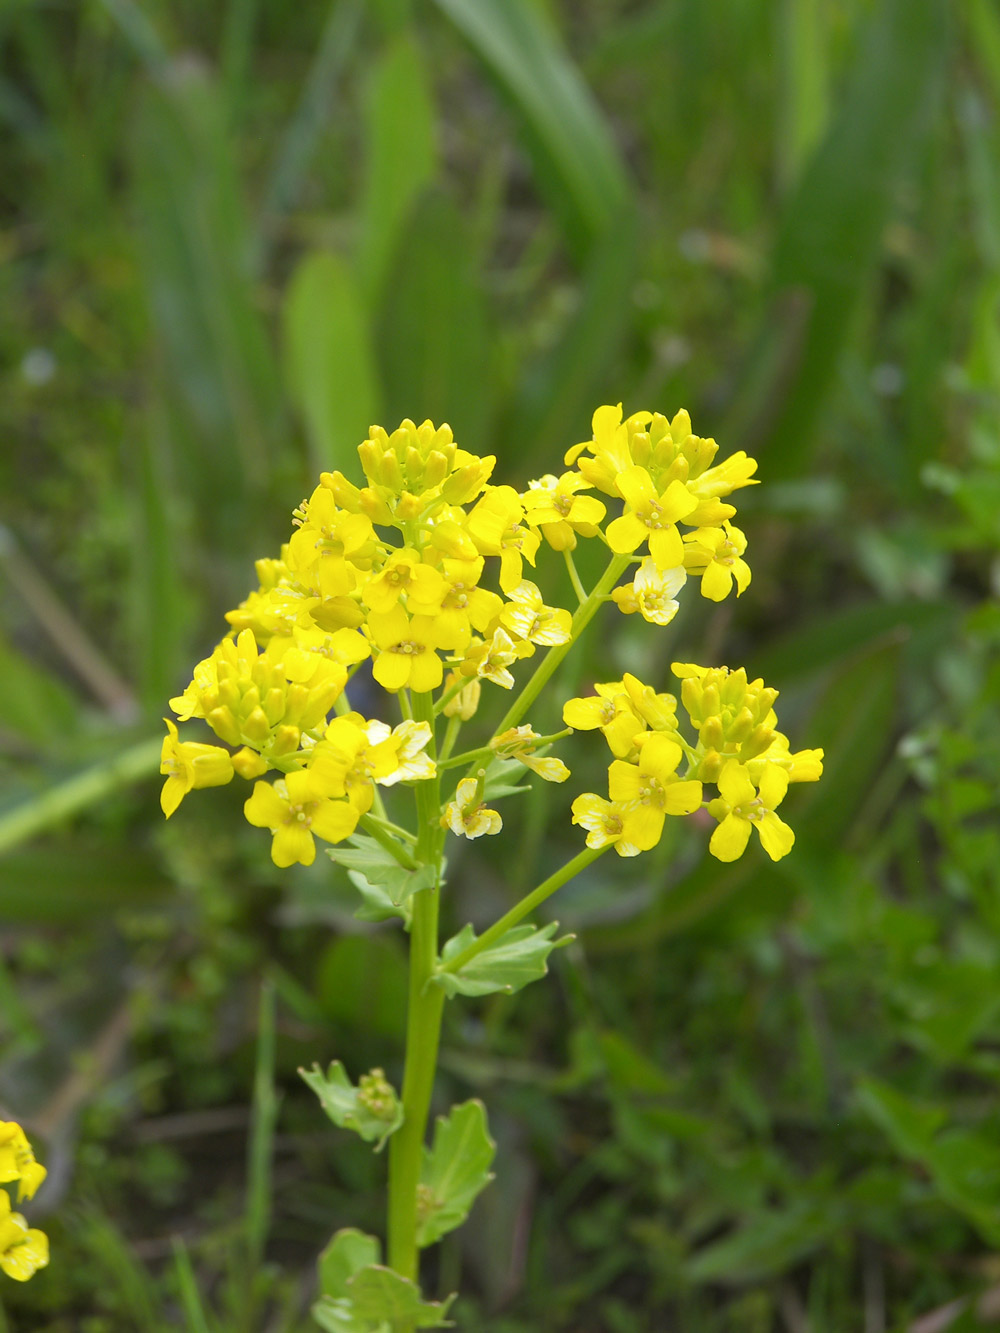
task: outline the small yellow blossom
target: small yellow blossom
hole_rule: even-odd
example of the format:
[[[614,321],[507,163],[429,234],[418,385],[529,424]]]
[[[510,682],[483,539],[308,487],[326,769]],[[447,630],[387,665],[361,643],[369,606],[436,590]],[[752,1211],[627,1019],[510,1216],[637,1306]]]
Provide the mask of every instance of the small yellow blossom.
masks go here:
[[[682,482],[673,480],[658,494],[649,472],[643,467],[630,467],[617,477],[618,488],[627,505],[625,512],[608,525],[606,535],[611,549],[620,554],[630,554],[644,541],[648,540],[650,555],[657,566],[664,570],[673,569],[683,563],[683,543],[676,524],[696,507],[696,502]]]
[[[537,585],[527,580],[523,580],[508,592],[509,600],[500,615],[500,622],[515,640],[543,646],[555,646],[569,641],[573,619],[567,610],[545,605]]]
[[[609,801],[593,793],[584,793],[577,797],[572,804],[573,823],[588,829],[586,844],[589,848],[598,849],[612,845],[619,856],[628,857],[638,855],[641,849],[624,838],[625,807],[617,803]]]
[[[482,781],[466,777],[459,782],[456,792],[456,799],[448,803],[441,818],[441,825],[457,835],[472,839],[485,835],[495,835],[501,831],[502,819],[498,812],[487,807],[482,803]]]
[[[634,577],[633,587],[638,610],[647,622],[665,626],[675,617],[679,609],[679,603],[675,598],[686,582],[686,574],[683,568],[661,569],[653,559],[644,559]]]
[[[432,617],[419,615],[410,618],[401,606],[397,605],[385,613],[370,613],[366,626],[373,642],[379,650],[373,669],[374,678],[386,689],[395,692],[407,686],[417,692],[433,691],[441,684],[443,677],[443,663],[437,652],[439,648],[464,649],[464,644],[457,642],[447,626],[443,627]]]
[[[6,1191],[0,1190],[0,1268],[11,1278],[18,1281],[26,1281],[49,1263],[49,1249],[47,1236],[40,1230],[28,1227],[26,1220],[21,1214],[13,1211]]]
[[[595,537],[606,514],[606,506],[595,497],[577,494],[581,489],[590,489],[590,485],[578,472],[566,472],[559,477],[549,474],[529,483],[529,489],[521,494],[526,523],[538,528],[549,545],[556,550],[573,550],[577,544],[577,534],[587,537]]]
[[[362,595],[365,603],[373,612],[384,613],[390,611],[397,603],[403,594],[407,594],[407,606],[413,601],[429,602],[433,609],[438,608],[447,588],[441,574],[430,565],[423,563],[418,552],[408,548],[402,548],[390,553],[377,576],[367,582]]]
[[[515,759],[535,773],[545,781],[560,783],[570,777],[570,770],[560,758],[540,756],[534,750],[543,739],[530,725],[525,724],[507,730],[490,740],[490,747],[498,757]]]
[[[704,597],[719,602],[727,596],[735,583],[738,597],[750,585],[751,569],[742,557],[748,543],[742,531],[727,521],[720,527],[699,527],[695,532],[684,535],[684,567],[690,572],[701,577],[701,590]]]
[[[678,816],[693,813],[702,803],[702,785],[700,781],[680,779],[675,772],[682,758],[682,750],[677,742],[664,733],[652,733],[647,735],[640,751],[638,765],[615,759],[609,769],[609,793],[612,801],[625,805],[623,836],[642,850],[649,850],[660,841],[666,814]]]
[[[481,555],[501,557],[500,586],[506,592],[518,585],[523,577],[523,558],[533,566],[540,541],[538,533],[523,525],[525,511],[518,493],[511,486],[491,486],[470,512],[467,521],[468,532]]]
[[[503,628],[497,627],[487,642],[478,643],[468,651],[460,667],[461,673],[488,680],[504,689],[511,689],[514,684],[514,677],[508,668],[519,659],[518,649],[511,637]]]
[[[757,788],[745,768],[733,759],[724,765],[718,779],[720,797],[708,803],[709,812],[720,821],[710,841],[709,850],[717,859],[726,862],[738,859],[745,850],[752,828],[756,827],[764,850],[772,860],[779,860],[790,851],[795,839],[793,830],[774,812],[785,796],[789,782],[788,773],[777,765],[765,765]]]
[[[273,783],[256,782],[253,793],[244,806],[245,817],[253,826],[268,828],[273,836],[271,855],[276,866],[287,867],[294,863],[311,865],[315,858],[314,836],[335,844],[353,833],[359,818],[358,809],[347,800],[333,800],[322,782],[310,771],[296,771]]]
[[[387,726],[384,735],[374,742],[370,738],[365,720],[355,713],[335,718],[327,727],[323,738],[313,750],[309,770],[312,780],[322,788],[327,796],[339,798],[346,797],[359,814],[367,813],[374,801],[374,782],[384,779],[398,767],[398,753]]]
[[[600,729],[614,755],[624,760],[634,749],[636,737],[645,730],[645,723],[633,707],[623,682],[595,683],[596,695],[568,700],[563,707],[563,722],[575,730],[587,730]]]
[[[47,1175],[46,1169],[36,1159],[29,1141],[18,1123],[0,1121],[0,1184],[18,1183],[17,1201],[30,1200]]]
[[[229,752],[219,747],[194,742],[180,741],[177,727],[170,719],[164,719],[168,732],[162,743],[160,772],[168,777],[161,791],[160,802],[165,815],[169,818],[176,810],[186,794],[194,788],[204,788],[227,784],[233,778],[234,766]]]

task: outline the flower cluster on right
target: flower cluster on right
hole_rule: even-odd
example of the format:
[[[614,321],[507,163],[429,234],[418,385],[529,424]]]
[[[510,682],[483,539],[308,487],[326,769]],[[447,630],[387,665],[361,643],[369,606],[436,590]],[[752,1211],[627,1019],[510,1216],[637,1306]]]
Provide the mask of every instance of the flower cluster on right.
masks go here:
[[[717,859],[728,862],[740,858],[755,827],[765,852],[775,861],[790,852],[795,833],[776,812],[791,782],[817,781],[822,772],[822,749],[791,752],[788,738],[778,730],[773,705],[778,693],[760,680],[748,681],[746,671],[673,663],[672,671],[681,681],[681,703],[698,738],[692,745],[680,731],[676,696],[658,692],[627,672],[621,681],[598,684],[595,695],[568,700],[563,709],[564,722],[573,729],[601,730],[614,757],[609,768],[609,798],[586,792],[573,801],[573,821],[587,829],[587,845],[595,849],[612,845],[620,856],[633,856],[658,844],[667,815],[686,815],[704,807],[718,822],[708,848]],[[706,799],[705,784],[714,784],[719,795]]]

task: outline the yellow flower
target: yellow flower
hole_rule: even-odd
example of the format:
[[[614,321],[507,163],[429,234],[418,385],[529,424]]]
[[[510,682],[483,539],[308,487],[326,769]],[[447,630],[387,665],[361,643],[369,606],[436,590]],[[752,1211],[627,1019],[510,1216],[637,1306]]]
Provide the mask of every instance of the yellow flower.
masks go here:
[[[509,600],[500,615],[500,621],[514,639],[543,646],[553,646],[568,642],[571,632],[572,618],[568,610],[544,605],[539,588],[531,581],[523,580],[508,592]]]
[[[167,819],[174,813],[187,793],[194,788],[204,788],[227,784],[232,779],[234,772],[233,762],[229,752],[219,747],[192,742],[180,742],[177,726],[169,718],[164,720],[169,731],[162,744],[160,772],[167,775],[167,780],[161,791],[160,802]]]
[[[367,515],[339,509],[331,491],[320,483],[298,511],[299,526],[288,543],[287,562],[290,572],[323,598],[333,598],[351,593],[357,586],[359,571],[369,570],[377,550],[377,543],[371,520]]]
[[[48,1239],[42,1231],[29,1228],[25,1219],[21,1214],[12,1211],[9,1197],[5,1191],[0,1190],[0,1268],[10,1277],[18,1281],[26,1281],[49,1263],[49,1252]]]
[[[434,617],[420,615],[410,618],[399,604],[383,614],[373,612],[368,616],[367,628],[373,642],[379,650],[373,669],[374,678],[387,690],[395,692],[407,686],[417,692],[433,691],[442,683],[443,665],[436,649],[445,648],[464,650],[465,644],[456,640],[450,626],[441,626]]]
[[[638,609],[647,622],[665,626],[676,616],[680,606],[675,597],[687,581],[684,568],[662,569],[651,559],[644,559],[634,577],[633,587]]]
[[[18,1202],[31,1199],[47,1174],[46,1169],[36,1160],[29,1141],[18,1122],[0,1122],[0,1185],[18,1181]],[[1,1190],[0,1197],[7,1197]]]
[[[582,489],[590,489],[589,483],[577,472],[566,472],[559,477],[549,474],[529,483],[529,489],[521,494],[526,520],[530,526],[539,528],[545,539],[554,550],[570,550],[576,547],[578,533],[585,537],[594,537],[606,514],[606,505],[594,497],[577,494]]]
[[[756,827],[764,850],[772,860],[779,860],[790,851],[795,839],[793,830],[778,817],[775,810],[785,796],[789,782],[788,772],[776,765],[766,765],[760,777],[759,787],[755,787],[746,769],[735,760],[728,760],[717,779],[721,796],[708,804],[709,812],[720,821],[710,840],[709,850],[719,860],[729,862],[738,859],[745,850],[752,828]]]
[[[365,585],[362,596],[367,606],[375,612],[386,613],[394,607],[403,593],[407,594],[407,605],[411,598],[436,606],[448,589],[440,573],[430,565],[422,563],[419,553],[409,548],[399,548],[388,556],[380,572]]]
[[[459,782],[456,792],[456,799],[447,805],[441,817],[441,825],[457,835],[472,839],[485,835],[495,835],[501,831],[502,821],[500,814],[482,804],[482,781],[466,777]]]
[[[720,527],[699,527],[695,532],[685,534],[683,559],[685,568],[702,579],[701,589],[703,597],[720,602],[729,594],[735,581],[738,597],[750,585],[751,569],[742,557],[748,543],[743,532],[727,521]]]
[[[628,857],[638,855],[641,849],[624,838],[625,808],[620,804],[606,800],[593,793],[584,793],[577,797],[572,804],[573,823],[588,829],[586,846],[597,849],[613,844],[618,855]]]
[[[633,708],[623,682],[595,683],[597,695],[571,699],[564,704],[562,712],[563,722],[575,730],[601,730],[612,752],[616,757],[624,759],[632,752],[637,736],[645,730],[645,723]]]
[[[311,865],[315,858],[314,836],[329,842],[339,842],[354,832],[359,816],[357,808],[348,801],[331,799],[328,788],[310,771],[291,772],[273,784],[257,781],[251,796],[244,805],[245,818],[254,826],[268,828],[273,836],[271,855],[276,866],[287,867],[294,863]]]
[[[520,658],[515,643],[503,628],[497,627],[487,642],[477,643],[469,649],[460,666],[462,674],[489,680],[504,689],[511,689],[514,684],[514,677],[508,668]]]
[[[607,526],[606,535],[612,550],[619,554],[629,554],[648,538],[651,558],[662,570],[672,569],[682,564],[684,547],[680,534],[675,525],[695,508],[696,502],[681,481],[671,481],[659,495],[648,471],[641,467],[629,467],[617,477],[617,486],[627,505],[626,511]]]
[[[609,793],[612,801],[625,805],[623,837],[641,850],[649,850],[660,841],[666,814],[683,815],[692,813],[702,803],[702,785],[700,781],[680,779],[675,774],[682,757],[682,750],[677,742],[664,733],[647,734],[642,744],[637,765],[615,759],[609,769]]]
[[[308,771],[329,797],[346,797],[361,815],[366,813],[374,801],[374,783],[392,773],[398,766],[397,750],[388,727],[384,728],[385,734],[374,741],[369,737],[366,721],[356,713],[335,718],[327,727],[323,739],[314,747]]]
[[[568,449],[564,460],[567,467],[576,462],[580,472],[588,482],[611,496],[621,496],[616,482],[619,475],[638,461],[633,454],[633,443],[637,437],[642,437],[651,420],[651,414],[641,410],[622,422],[622,403],[616,406],[606,405],[595,410],[592,419],[593,439]],[[589,451],[594,457],[580,457],[585,451]]]
[[[570,770],[561,759],[554,757],[544,757],[533,752],[542,738],[530,725],[524,724],[507,730],[490,740],[490,747],[498,757],[515,759],[534,772],[545,781],[560,783],[570,777]]]
[[[432,593],[421,588],[411,589],[408,593],[407,608],[410,613],[436,616],[441,623],[443,631],[454,635],[457,642],[470,635],[472,628],[482,634],[504,606],[503,601],[497,594],[478,587],[485,563],[482,556],[471,559],[442,558],[440,569],[440,584]]]
[[[469,534],[481,555],[501,557],[500,585],[505,593],[520,583],[523,576],[523,558],[533,566],[540,541],[539,534],[523,526],[524,508],[516,491],[510,486],[490,486],[468,515],[467,524]]]
[[[324,675],[323,660],[340,666],[352,666],[370,657],[370,644],[357,629],[345,627],[330,631],[314,627],[297,629],[290,637],[281,636],[271,641],[272,655],[280,656],[285,675],[290,682],[310,684]]]

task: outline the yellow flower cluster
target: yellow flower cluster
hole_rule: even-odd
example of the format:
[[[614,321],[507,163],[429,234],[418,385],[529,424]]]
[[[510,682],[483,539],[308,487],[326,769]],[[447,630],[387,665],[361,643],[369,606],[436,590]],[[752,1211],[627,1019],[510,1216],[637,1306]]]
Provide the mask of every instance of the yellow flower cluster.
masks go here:
[[[765,852],[775,861],[790,852],[795,835],[776,813],[790,782],[816,781],[822,773],[822,750],[790,752],[788,738],[777,730],[773,705],[778,693],[759,680],[748,681],[746,671],[674,663],[672,670],[681,680],[681,702],[698,737],[692,745],[679,731],[676,696],[657,693],[627,672],[622,681],[597,684],[595,696],[568,700],[563,711],[564,722],[575,729],[601,730],[614,757],[609,768],[609,800],[588,792],[573,801],[573,821],[587,830],[587,846],[598,848],[613,845],[618,855],[633,856],[656,845],[662,835],[666,814],[686,815],[702,807],[719,822],[710,841],[710,852],[724,862],[740,858],[755,826]],[[706,800],[703,786],[709,782],[717,786],[718,796]]]
[[[226,784],[236,776],[256,782],[244,810],[249,823],[270,830],[275,864],[312,863],[316,838],[334,843],[350,836],[378,798],[376,787],[435,777],[436,742],[428,722],[414,723],[410,699],[442,691],[428,717],[440,712],[457,725],[475,715],[484,681],[510,691],[518,665],[542,650],[566,650],[575,633],[571,611],[546,603],[530,573],[543,547],[563,553],[579,592],[571,555],[581,537],[604,543],[622,570],[634,563],[634,576],[611,594],[622,610],[665,625],[677,611],[676,595],[689,577],[699,577],[703,594],[716,601],[750,582],[743,535],[730,523],[736,509],[722,498],[752,482],[756,463],[741,452],[715,466],[716,443],[691,434],[689,415],[634,414],[623,421],[620,407],[603,406],[593,416],[593,438],[566,453],[566,471],[532,480],[525,491],[489,483],[495,461],[458,448],[449,427],[405,421],[392,434],[374,426],[358,451],[366,483],[360,487],[339,472],[324,473],[314,491],[293,513],[294,530],[278,557],[257,561],[259,588],[227,616],[231,632],[195,670],[192,682],[170,703],[180,722],[203,718],[222,745],[184,740],[170,720],[162,752],[162,807],[168,818],[191,789]],[[374,681],[399,698],[403,723],[394,729],[350,711],[346,691],[353,673],[370,658]],[[537,734],[521,727],[498,756],[515,758],[550,781],[569,775],[560,760],[537,757]],[[495,830],[464,788],[444,812],[445,825],[473,836]],[[622,846],[645,847],[656,832],[656,818],[631,818]],[[662,811],[693,801],[697,780],[692,776],[663,798]],[[652,748],[644,761],[663,776],[677,742]],[[633,780],[626,750],[614,789]],[[593,490],[621,504],[621,513],[607,521],[608,505]]]
[[[9,1277],[25,1282],[49,1262],[48,1239],[42,1231],[29,1227],[21,1214],[12,1210],[10,1197],[7,1191],[0,1189],[0,1267]],[[32,1148],[20,1125],[15,1122],[0,1122],[0,1185],[17,1183],[17,1202],[31,1199],[46,1176],[46,1169],[36,1161]]]

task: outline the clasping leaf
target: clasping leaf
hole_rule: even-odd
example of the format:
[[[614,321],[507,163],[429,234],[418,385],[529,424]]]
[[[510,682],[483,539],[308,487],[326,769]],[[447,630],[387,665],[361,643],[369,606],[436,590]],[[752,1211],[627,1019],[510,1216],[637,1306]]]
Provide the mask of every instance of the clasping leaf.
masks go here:
[[[365,1141],[378,1140],[376,1151],[380,1151],[389,1136],[403,1123],[403,1108],[395,1092],[380,1069],[374,1069],[360,1079],[357,1087],[352,1085],[342,1064],[334,1060],[325,1075],[317,1063],[312,1070],[299,1069],[300,1076],[317,1095],[325,1112],[336,1125],[353,1130]]]
[[[422,1247],[432,1244],[464,1221],[479,1193],[493,1178],[490,1168],[495,1154],[495,1144],[488,1134],[485,1109],[480,1100],[472,1100],[453,1108],[447,1117],[437,1117],[432,1148],[425,1149],[419,1188],[417,1242]]]
[[[471,996],[479,996],[495,992],[512,993],[546,974],[548,957],[552,950],[570,943],[575,936],[568,935],[557,940],[553,939],[559,923],[553,922],[542,928],[526,925],[515,926],[503,934],[496,943],[484,949],[455,971],[439,970],[432,979],[444,989],[450,998],[458,993]],[[472,925],[466,925],[461,932],[446,943],[442,952],[442,965],[457,957],[477,939]]]
[[[437,1328],[451,1326],[445,1317],[453,1297],[442,1303],[423,1301],[415,1283],[380,1265],[380,1246],[378,1240],[350,1227],[337,1232],[320,1257],[319,1268],[321,1298],[312,1308],[313,1317],[326,1333],[384,1333],[402,1323],[414,1328]]]
[[[399,916],[408,926],[410,917],[409,898],[417,891],[432,887],[435,882],[435,867],[422,865],[410,870],[401,865],[374,839],[358,835],[351,839],[352,846],[337,846],[327,849],[330,859],[346,868],[350,880],[363,898],[363,904],[354,913],[359,919],[376,922]]]

